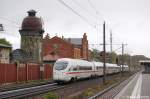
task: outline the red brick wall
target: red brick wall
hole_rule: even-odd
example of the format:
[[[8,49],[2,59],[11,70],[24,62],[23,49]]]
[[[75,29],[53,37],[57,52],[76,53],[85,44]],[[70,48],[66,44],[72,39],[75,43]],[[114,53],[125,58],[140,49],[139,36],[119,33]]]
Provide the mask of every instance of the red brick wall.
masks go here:
[[[50,39],[44,39],[43,42],[43,54],[44,56],[53,53],[51,52],[56,52],[56,54],[60,57],[67,58],[68,57],[73,58],[74,56],[73,49],[74,51],[73,45],[60,38],[56,36]]]
[[[81,58],[81,49],[77,48],[74,48],[74,58],[78,58],[77,59]]]

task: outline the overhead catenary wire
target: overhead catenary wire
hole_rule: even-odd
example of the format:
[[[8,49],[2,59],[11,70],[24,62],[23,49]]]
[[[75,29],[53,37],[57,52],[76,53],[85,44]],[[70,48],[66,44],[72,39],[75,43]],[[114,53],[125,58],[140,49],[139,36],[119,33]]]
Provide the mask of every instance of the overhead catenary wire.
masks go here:
[[[85,11],[88,15],[95,19],[96,22],[96,27],[97,28],[96,31],[97,31],[97,37],[99,36],[99,33],[102,33],[102,31],[101,31],[100,27],[102,24],[100,24],[100,22],[96,20],[99,20],[99,18],[98,15],[96,15],[96,13],[92,11],[92,13],[91,12],[89,12],[89,9],[86,8],[80,4],[82,4],[77,1],[77,0],[72,0],[75,4],[78,5],[78,7]],[[99,40],[99,38],[97,38],[97,41]],[[87,6],[86,6],[87,7]],[[101,31],[101,32],[100,31]]]
[[[71,0],[77,5],[79,6],[77,7],[79,7],[85,11],[90,15],[97,19],[97,16],[93,14],[90,13],[89,10],[82,6],[81,5],[80,3],[75,0]]]
[[[18,26],[10,24],[12,25],[9,25],[4,23],[0,23],[3,24],[4,28],[5,26],[8,27],[21,28]]]
[[[80,18],[86,22],[95,29],[96,29],[96,26],[90,23],[88,19],[87,19],[76,11],[62,0],[58,0],[59,2],[69,9],[75,14],[79,16]]]
[[[96,25],[94,25],[89,22],[89,20],[85,18],[85,17],[78,13],[76,10],[74,10],[75,9],[68,5],[66,2],[63,1],[63,0],[57,0],[66,7],[71,10],[74,13],[79,16],[80,18],[83,19],[84,21],[87,22],[90,26],[94,27],[96,30],[99,30],[96,28]],[[99,12],[96,10],[96,12]],[[103,19],[105,19],[103,18]],[[91,4],[91,3],[90,4]],[[93,7],[94,8],[94,7]],[[96,8],[95,9],[96,9]],[[98,14],[98,13],[97,13]]]
[[[5,20],[14,24],[18,26],[20,25],[16,22],[16,21],[8,19],[9,18],[1,17],[0,15],[0,19]]]
[[[102,18],[102,20],[105,20],[101,13],[98,11],[90,0],[87,0],[92,9],[95,11],[95,15],[96,14],[98,18]]]
[[[104,22],[105,20],[105,23],[107,22],[106,21],[104,17],[96,8],[90,0],[87,0],[90,6],[93,10],[97,16],[97,17],[100,21],[100,17]],[[105,25],[105,28],[106,34],[108,29],[109,31],[109,27],[107,27],[108,24],[105,24]],[[109,38],[108,39],[106,35],[107,40],[106,38],[107,41],[105,42],[108,42]],[[99,33],[99,32],[98,31],[98,33]]]
[[[18,36],[12,33],[8,33],[8,31],[6,31],[7,27],[15,28],[19,29],[17,28],[20,28],[18,23],[16,21],[8,19],[9,18],[1,17],[0,15],[0,20],[8,21],[6,22],[1,22],[0,24],[2,24],[4,29],[5,30],[0,32],[1,34],[5,34],[13,36]],[[10,21],[11,24],[9,24]]]
[[[18,35],[17,35],[15,30],[13,33],[12,29],[15,28],[18,28],[16,29],[21,28],[15,25],[10,24],[12,25],[10,25],[1,23],[3,24],[3,29],[5,30],[1,31],[0,30],[0,34],[13,36],[18,37]],[[12,33],[9,32],[7,27],[12,27],[8,29],[11,29],[11,31]]]
[[[6,34],[14,37],[20,37],[18,33],[18,35],[16,34],[11,33],[7,31],[3,31],[1,32],[0,30],[0,38],[1,36],[1,35],[5,35],[6,37]]]
[[[96,8],[90,0],[87,0],[90,6],[95,12],[98,18],[101,18],[104,22],[104,19],[106,23],[106,21],[104,17]],[[107,25],[109,24],[105,24],[106,31],[109,30],[107,31],[112,30],[108,28],[111,28]],[[107,40],[106,38],[107,41],[109,38],[108,39],[106,35]],[[109,19],[110,21],[110,18]]]

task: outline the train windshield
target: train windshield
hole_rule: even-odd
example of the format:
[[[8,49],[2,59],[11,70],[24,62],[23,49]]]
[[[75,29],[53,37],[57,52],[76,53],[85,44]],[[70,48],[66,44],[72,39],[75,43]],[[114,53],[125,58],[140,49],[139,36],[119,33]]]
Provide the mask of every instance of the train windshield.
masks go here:
[[[55,69],[58,70],[62,70],[66,69],[66,68],[68,64],[68,62],[56,62],[55,65]]]

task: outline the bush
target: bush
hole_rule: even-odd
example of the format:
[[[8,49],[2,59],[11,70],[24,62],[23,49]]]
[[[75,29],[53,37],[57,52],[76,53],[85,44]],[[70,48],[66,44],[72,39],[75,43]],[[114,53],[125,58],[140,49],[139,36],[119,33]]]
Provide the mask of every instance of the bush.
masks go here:
[[[83,93],[85,97],[86,96],[92,96],[94,93],[94,89],[90,88],[89,88]]]
[[[53,92],[51,92],[47,93],[47,94],[43,96],[43,99],[59,99],[59,98],[57,94]]]

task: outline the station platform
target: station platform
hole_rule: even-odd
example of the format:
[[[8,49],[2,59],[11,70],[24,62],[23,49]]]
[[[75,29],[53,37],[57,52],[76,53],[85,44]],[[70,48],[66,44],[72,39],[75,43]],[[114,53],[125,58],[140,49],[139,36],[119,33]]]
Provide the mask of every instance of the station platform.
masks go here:
[[[140,73],[137,73],[135,77],[122,89],[114,99],[150,99],[150,74],[145,74],[147,73],[138,72]]]

